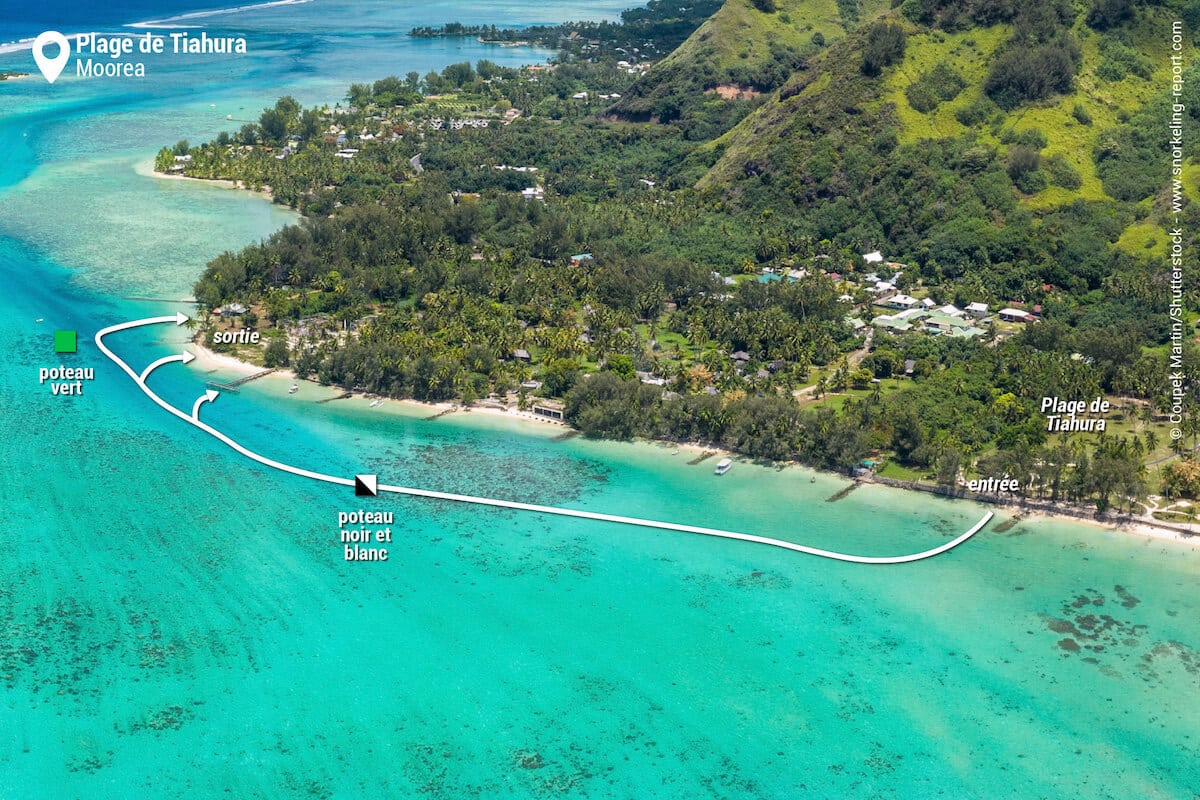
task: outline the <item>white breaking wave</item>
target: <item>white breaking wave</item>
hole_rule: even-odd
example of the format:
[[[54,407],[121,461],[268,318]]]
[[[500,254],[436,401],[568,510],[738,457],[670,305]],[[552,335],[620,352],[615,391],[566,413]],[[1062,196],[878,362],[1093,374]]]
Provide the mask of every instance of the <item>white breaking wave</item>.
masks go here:
[[[313,0],[273,0],[270,2],[220,9],[191,12],[161,19],[131,23],[123,26],[133,28],[179,28],[188,26],[179,24],[198,19],[264,9],[272,7],[305,4]]]
[[[33,36],[30,38],[22,39],[12,42],[0,44],[0,55],[18,52],[25,50],[31,50],[34,40]]]
[[[126,24],[121,27],[143,29],[161,28],[184,29],[198,27],[191,25],[181,24],[191,20],[282,6],[306,4],[314,0],[273,0],[268,2],[228,8],[191,12],[156,20],[150,20]],[[36,37],[30,37],[0,44],[0,55],[8,54],[31,50]],[[80,34],[67,34],[68,39],[74,41]],[[132,36],[136,34],[103,34],[107,36]]]
[[[0,55],[13,53],[31,50],[36,37],[31,37],[11,42],[0,44]],[[109,38],[113,37],[128,38],[134,37],[138,34],[123,33],[103,34],[104,37]],[[65,34],[66,38],[73,43],[83,34],[79,33],[73,34]],[[311,1],[309,0],[302,0],[305,2]]]

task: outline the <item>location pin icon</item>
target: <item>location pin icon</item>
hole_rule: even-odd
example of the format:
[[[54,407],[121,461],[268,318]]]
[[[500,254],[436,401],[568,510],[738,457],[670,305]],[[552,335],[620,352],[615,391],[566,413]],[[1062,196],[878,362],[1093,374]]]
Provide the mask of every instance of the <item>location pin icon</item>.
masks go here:
[[[36,38],[33,45],[33,53],[37,66],[50,84],[54,83],[66,66],[70,58],[70,42],[64,35],[56,31],[45,31]],[[44,50],[47,45],[57,45],[60,49],[58,55],[52,58],[46,56]]]

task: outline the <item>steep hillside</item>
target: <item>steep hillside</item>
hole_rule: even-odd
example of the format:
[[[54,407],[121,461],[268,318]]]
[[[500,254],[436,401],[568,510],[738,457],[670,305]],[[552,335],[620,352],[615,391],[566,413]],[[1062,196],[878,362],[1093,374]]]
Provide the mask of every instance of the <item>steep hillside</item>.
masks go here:
[[[648,72],[612,110],[613,114],[626,119],[668,121],[690,118],[705,101],[727,106],[732,101],[749,99],[783,85],[792,72],[828,45],[887,10],[887,0],[729,0],[682,45]]]
[[[967,149],[981,171],[989,164],[1001,166],[1012,181],[1011,195],[1020,207],[1034,210],[1062,207],[1078,200],[1141,202],[1116,244],[1132,254],[1160,252],[1165,243],[1155,210],[1162,207],[1169,163],[1161,135],[1169,115],[1171,22],[1192,12],[1173,3],[1132,5],[1117,1],[1082,10],[1061,4],[1016,3],[1012,14],[955,20],[953,32],[937,28],[946,15],[913,13],[910,2],[890,11],[798,67],[790,79],[729,132],[702,148],[696,160],[713,165],[697,186],[758,205],[777,205],[782,199],[807,212],[856,188],[870,189],[850,176],[868,169],[877,183],[894,148],[927,149],[941,141],[943,150]],[[886,24],[904,31],[901,56],[872,76],[862,63],[875,29]],[[1186,65],[1193,56],[1192,36],[1185,34],[1180,52]],[[1185,124],[1195,128],[1197,109],[1189,101]],[[1038,80],[1061,69],[1061,85]],[[926,3],[943,11],[966,3]],[[1187,155],[1195,154],[1197,135],[1191,135]],[[997,196],[986,206],[1002,206],[1008,201]],[[1187,82],[1184,92],[1195,96],[1194,81]],[[1112,15],[1104,19],[1096,9],[1103,7]],[[1056,62],[1050,53],[1068,53]],[[873,163],[851,165],[853,158]]]

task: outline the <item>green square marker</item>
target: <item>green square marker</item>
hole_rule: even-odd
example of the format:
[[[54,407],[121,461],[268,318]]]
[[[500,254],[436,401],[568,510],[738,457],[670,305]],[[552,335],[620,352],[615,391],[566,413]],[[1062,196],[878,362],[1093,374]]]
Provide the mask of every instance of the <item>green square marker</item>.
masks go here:
[[[73,330],[57,330],[54,334],[54,347],[55,353],[77,353],[77,333]]]

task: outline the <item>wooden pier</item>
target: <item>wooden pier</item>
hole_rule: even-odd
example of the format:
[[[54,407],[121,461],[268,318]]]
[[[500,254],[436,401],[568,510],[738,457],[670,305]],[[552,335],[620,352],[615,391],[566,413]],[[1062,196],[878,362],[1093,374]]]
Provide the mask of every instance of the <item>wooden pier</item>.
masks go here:
[[[169,299],[163,298],[135,297],[125,297],[125,301],[161,303],[168,304],[198,305],[198,301],[194,298]]]
[[[236,393],[239,391],[239,387],[245,384],[265,376],[274,372],[276,368],[268,368],[252,374],[227,383],[222,383],[214,381],[210,381],[206,384],[209,388]]]

